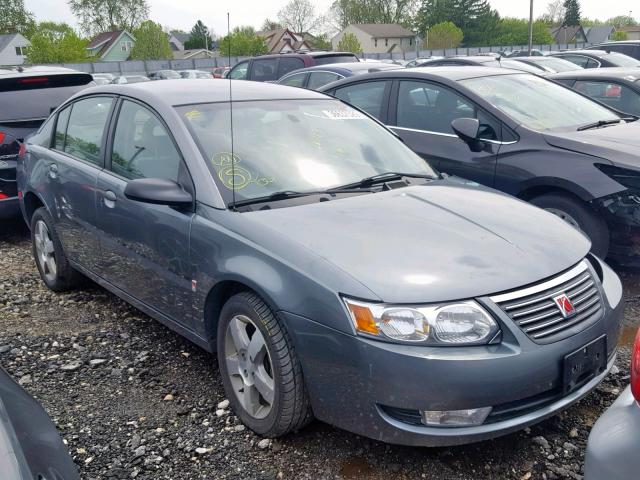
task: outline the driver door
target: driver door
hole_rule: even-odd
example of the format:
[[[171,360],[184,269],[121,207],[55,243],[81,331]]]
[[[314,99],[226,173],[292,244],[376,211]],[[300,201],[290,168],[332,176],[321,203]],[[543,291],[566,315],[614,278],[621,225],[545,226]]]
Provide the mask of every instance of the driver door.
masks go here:
[[[104,278],[128,294],[165,315],[191,327],[190,313],[191,307],[191,270],[189,260],[189,235],[194,212],[161,205],[157,205],[130,200],[123,194],[129,180],[141,178],[160,178],[173,180],[182,185],[185,190],[194,194],[193,183],[180,154],[168,130],[158,116],[142,103],[122,99],[111,133],[112,137],[105,169],[98,177],[97,190],[97,213],[98,225],[101,235]]]
[[[469,100],[451,89],[439,84],[417,80],[401,80],[394,82],[391,95],[392,101],[389,110],[389,125],[402,139],[408,146],[440,171],[472,180],[488,186],[493,186],[495,170],[500,140],[500,122],[481,110]],[[480,122],[480,138],[485,140],[483,149],[479,152],[472,152],[467,144],[456,135],[451,126],[451,122],[458,118],[477,118]]]

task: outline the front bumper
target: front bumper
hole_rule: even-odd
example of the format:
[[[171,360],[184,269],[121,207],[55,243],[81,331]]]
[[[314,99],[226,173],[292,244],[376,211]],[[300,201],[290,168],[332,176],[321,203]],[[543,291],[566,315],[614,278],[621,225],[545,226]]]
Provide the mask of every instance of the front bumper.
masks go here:
[[[640,443],[640,407],[633,397],[629,386],[595,424],[589,436],[585,460],[585,480],[625,480],[636,478],[640,469],[640,456],[638,456],[638,447]]]
[[[613,262],[623,267],[640,268],[640,197],[626,191],[608,197],[596,199],[592,202],[594,207],[603,217],[608,227],[610,235],[610,243],[608,259]]]
[[[576,402],[599,384],[613,364],[624,305],[621,299],[620,282],[610,269],[604,265],[603,294],[604,314],[601,319],[583,331],[557,342],[543,345],[533,343],[497,306],[486,299],[480,299],[501,323],[503,334],[502,344],[468,347],[429,347],[392,344],[338,332],[306,318],[284,312],[280,312],[294,338],[295,346],[301,361],[315,416],[321,420],[361,435],[390,443],[420,446],[441,446],[471,443],[510,433],[542,420]],[[562,395],[563,357],[606,333],[608,362],[606,371],[567,395]],[[419,411],[427,410],[456,410],[488,407],[495,408],[483,425],[471,427],[428,427],[420,423]]]

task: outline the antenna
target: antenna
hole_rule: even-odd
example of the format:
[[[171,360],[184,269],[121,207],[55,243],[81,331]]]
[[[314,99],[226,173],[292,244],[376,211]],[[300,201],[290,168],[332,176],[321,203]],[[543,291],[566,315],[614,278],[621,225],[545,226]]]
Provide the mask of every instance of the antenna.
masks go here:
[[[234,144],[233,115],[232,85],[232,80],[230,75],[228,75],[229,79],[229,97],[230,119],[231,145],[231,173],[232,177],[231,181],[232,189],[232,205],[235,210],[235,167]],[[230,20],[229,12],[227,12],[228,34],[228,59],[229,67],[231,67],[231,43]]]

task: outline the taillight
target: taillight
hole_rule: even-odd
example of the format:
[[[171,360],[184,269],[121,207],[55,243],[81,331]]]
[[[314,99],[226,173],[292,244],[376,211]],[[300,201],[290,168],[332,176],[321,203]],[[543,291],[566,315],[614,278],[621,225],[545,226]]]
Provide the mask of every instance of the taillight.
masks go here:
[[[24,84],[31,84],[44,83],[49,81],[49,77],[27,77],[19,80],[19,83]]]
[[[19,151],[18,154],[18,158],[22,158],[25,156],[26,152],[26,144],[24,143],[20,143]]]
[[[10,197],[6,194],[0,191],[0,200],[4,200]]]
[[[631,387],[632,393],[636,401],[640,402],[640,328],[636,335],[635,342],[633,348],[631,360]]]
[[[4,142],[4,138],[5,140],[6,134],[4,132],[0,132],[0,144],[1,146]]]

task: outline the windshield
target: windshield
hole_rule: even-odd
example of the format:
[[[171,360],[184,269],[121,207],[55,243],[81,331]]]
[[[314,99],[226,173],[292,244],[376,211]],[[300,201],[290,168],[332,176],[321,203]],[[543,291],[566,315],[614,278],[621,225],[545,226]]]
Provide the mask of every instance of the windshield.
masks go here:
[[[603,60],[607,60],[617,66],[624,67],[640,67],[640,62],[634,58],[620,53],[615,52],[611,52],[601,57]]]
[[[530,61],[545,67],[551,68],[554,72],[561,72],[578,70],[583,69],[583,67],[568,61],[559,58],[545,57],[535,57],[535,58],[530,60]]]
[[[539,131],[550,130],[576,130],[579,126],[603,120],[619,120],[619,116],[615,115],[612,111],[585,97],[555,83],[534,75],[524,74],[513,74],[473,78],[459,81],[465,86],[486,100],[509,116],[515,121],[531,129]]]
[[[235,200],[239,201],[266,196],[276,192],[288,191],[305,192],[322,190],[360,181],[364,178],[387,172],[415,173],[425,175],[437,175],[428,164],[383,127],[363,114],[336,100],[279,100],[267,101],[233,102],[234,150],[231,156],[230,113],[228,102],[176,107],[197,142],[226,202],[232,202],[231,188],[235,186]]]

